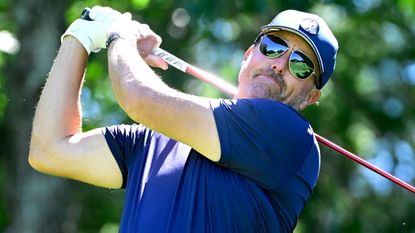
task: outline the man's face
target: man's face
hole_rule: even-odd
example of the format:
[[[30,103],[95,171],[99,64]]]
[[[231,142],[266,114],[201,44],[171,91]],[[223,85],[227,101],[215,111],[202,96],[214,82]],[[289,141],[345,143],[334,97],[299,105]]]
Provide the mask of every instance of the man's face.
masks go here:
[[[262,54],[259,48],[259,44],[248,49],[239,74],[239,90],[236,98],[266,98],[285,103],[298,110],[302,109],[318,100],[320,96],[320,91],[315,88],[315,77],[312,75],[306,79],[298,79],[290,72],[288,60],[292,52],[289,50],[279,57],[275,58],[270,58]],[[285,31],[271,32],[288,42],[288,47],[292,50],[300,50],[311,59],[315,67],[315,74],[319,74],[318,64],[317,59],[312,49],[307,42],[295,34]]]

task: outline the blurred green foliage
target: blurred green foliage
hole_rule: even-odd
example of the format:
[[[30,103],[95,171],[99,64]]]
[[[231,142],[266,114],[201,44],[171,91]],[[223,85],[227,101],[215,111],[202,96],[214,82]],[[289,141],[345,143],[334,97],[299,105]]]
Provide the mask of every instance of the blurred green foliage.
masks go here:
[[[213,0],[116,0],[75,0],[68,2],[55,1],[47,4],[69,4],[59,20],[65,20],[56,36],[52,44],[57,44],[60,35],[71,22],[78,17],[84,7],[96,5],[108,5],[120,11],[131,11],[135,19],[147,24],[164,39],[162,47],[176,55],[231,82],[236,84],[239,67],[244,53],[259,32],[259,27],[269,22],[279,11],[290,8],[317,13],[325,18],[337,37],[340,45],[336,69],[332,79],[324,89],[320,103],[302,112],[312,124],[315,131],[409,183],[415,184],[415,104],[415,14],[415,2],[411,0],[335,0],[307,1],[235,0],[231,1]],[[350,232],[357,233],[384,232],[415,233],[415,195],[321,145],[322,163],[320,178],[315,192],[300,218],[295,233],[316,232]],[[62,232],[117,232],[123,204],[123,191],[109,191],[71,181],[65,181],[65,190],[69,190],[68,202],[53,208],[59,208],[63,216]],[[118,106],[113,96],[108,79],[105,52],[90,55],[82,97],[85,130],[111,124],[131,122]],[[6,120],[6,114],[15,114],[10,89],[6,88],[13,78],[20,77],[23,84],[29,77],[19,74],[14,77],[10,66],[19,62],[19,55],[29,51],[21,50],[17,54],[0,52],[0,129],[4,130],[10,122]],[[185,92],[211,97],[227,97],[216,89],[170,67],[168,71],[157,71],[167,84]],[[23,12],[19,9],[29,0],[10,1],[4,0],[0,2],[0,31],[9,31],[20,41],[23,32],[18,30],[21,23],[16,15],[23,14],[28,19],[43,11]],[[11,154],[6,147],[0,148],[0,190],[11,187],[12,176],[4,171],[11,167],[28,166],[9,159],[11,155],[24,157],[28,154]],[[20,199],[8,196],[4,190],[0,192],[0,232],[9,228],[17,215],[9,211]],[[43,70],[44,76],[29,82],[35,82],[34,98],[38,97],[48,70]],[[17,143],[8,137],[19,132],[0,133],[1,140],[10,144]],[[33,112],[27,114],[26,124],[30,125],[33,116]],[[51,63],[55,57],[51,56],[47,58]],[[0,42],[4,44],[4,38],[0,36]],[[28,107],[33,111],[34,104]],[[41,180],[47,179],[42,175]]]

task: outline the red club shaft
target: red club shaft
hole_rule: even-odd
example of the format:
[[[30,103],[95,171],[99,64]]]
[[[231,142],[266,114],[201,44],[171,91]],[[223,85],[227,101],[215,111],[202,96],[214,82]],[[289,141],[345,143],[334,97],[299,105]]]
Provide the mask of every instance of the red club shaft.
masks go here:
[[[346,150],[332,142],[317,134],[315,134],[317,141],[331,149],[345,156],[354,161],[371,170],[388,179],[393,182],[410,191],[414,193],[415,193],[415,187],[405,182],[385,171],[375,166],[358,156]]]

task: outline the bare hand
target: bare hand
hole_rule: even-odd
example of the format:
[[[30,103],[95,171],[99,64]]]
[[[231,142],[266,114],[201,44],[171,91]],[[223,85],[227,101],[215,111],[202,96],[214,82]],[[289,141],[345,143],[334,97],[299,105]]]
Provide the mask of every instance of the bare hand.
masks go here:
[[[140,55],[147,64],[153,67],[157,67],[165,70],[168,68],[168,64],[160,57],[156,56],[151,53],[154,48],[159,47],[162,41],[161,37],[154,33],[147,24],[142,24],[137,21],[130,19],[132,18],[131,14],[127,12],[117,19],[117,21],[112,24],[107,33],[108,36],[114,33],[118,33],[121,37],[123,39],[127,40],[131,45],[135,46]]]

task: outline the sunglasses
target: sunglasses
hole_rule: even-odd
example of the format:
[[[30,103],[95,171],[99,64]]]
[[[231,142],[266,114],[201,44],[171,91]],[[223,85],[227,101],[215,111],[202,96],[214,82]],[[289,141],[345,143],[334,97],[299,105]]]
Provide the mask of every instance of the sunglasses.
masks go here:
[[[311,59],[300,50],[294,50],[289,48],[288,45],[289,43],[283,39],[275,35],[268,34],[264,34],[259,40],[259,49],[262,54],[269,58],[277,58],[281,56],[289,50],[292,52],[289,58],[289,69],[292,75],[299,79],[303,80],[308,78],[315,73],[315,68],[314,64]],[[317,77],[315,80],[317,81]]]

